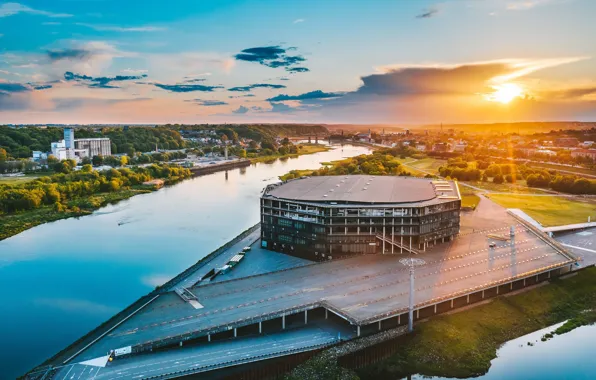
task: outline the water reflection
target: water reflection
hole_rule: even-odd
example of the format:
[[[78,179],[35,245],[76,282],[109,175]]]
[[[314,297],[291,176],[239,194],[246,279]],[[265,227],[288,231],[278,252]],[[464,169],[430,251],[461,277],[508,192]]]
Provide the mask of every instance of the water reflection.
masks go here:
[[[367,153],[369,148],[347,145],[330,151],[269,163],[260,163],[245,167],[194,178],[150,194],[140,195],[123,202],[105,207],[91,215],[77,219],[69,219],[42,225],[0,242],[0,340],[6,349],[0,357],[1,378],[13,378],[47,358],[156,286],[164,282],[255,223],[259,221],[259,199],[262,189],[290,170],[316,168],[323,162]]]

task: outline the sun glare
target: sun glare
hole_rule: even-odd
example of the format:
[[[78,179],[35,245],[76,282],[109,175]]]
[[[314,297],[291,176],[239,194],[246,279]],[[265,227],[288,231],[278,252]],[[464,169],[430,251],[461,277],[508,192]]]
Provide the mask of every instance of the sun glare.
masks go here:
[[[506,104],[510,103],[514,99],[523,96],[523,89],[519,85],[512,83],[506,83],[493,86],[494,92],[489,94],[486,94],[485,98],[490,101]]]

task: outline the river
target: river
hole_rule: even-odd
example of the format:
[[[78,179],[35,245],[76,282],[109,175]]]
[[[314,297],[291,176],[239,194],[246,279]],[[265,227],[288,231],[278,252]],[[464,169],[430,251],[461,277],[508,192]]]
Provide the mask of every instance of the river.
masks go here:
[[[563,379],[584,380],[590,380],[596,378],[596,364],[593,358],[596,347],[596,325],[584,326],[562,335],[555,335],[552,339],[542,342],[540,337],[554,330],[563,323],[508,341],[497,351],[497,358],[493,359],[488,373],[474,379],[489,380],[515,379],[526,380],[559,380]],[[446,378],[418,376],[410,377],[415,380],[429,379],[438,380],[447,380]],[[527,342],[531,342],[534,346],[528,346]]]
[[[259,199],[262,189],[290,170],[318,168],[320,163],[368,153],[369,147],[344,145],[329,151],[268,163],[253,164],[249,167],[193,178],[150,194],[141,195],[98,210],[90,216],[68,219],[42,225],[0,242],[0,343],[2,348],[0,358],[0,378],[15,378],[43,361],[139,298],[259,221]]]

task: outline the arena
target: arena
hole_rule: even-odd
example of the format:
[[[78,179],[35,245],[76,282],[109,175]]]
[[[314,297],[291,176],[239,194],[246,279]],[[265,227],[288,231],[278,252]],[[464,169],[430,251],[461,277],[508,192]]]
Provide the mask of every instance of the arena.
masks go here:
[[[358,254],[371,254],[380,253],[391,254],[407,252],[418,253],[441,242],[450,241],[459,233],[461,198],[457,184],[451,181],[406,177],[362,175],[345,176],[321,176],[307,177],[267,186],[261,197],[262,246],[268,249],[286,253],[313,260],[326,260]]]

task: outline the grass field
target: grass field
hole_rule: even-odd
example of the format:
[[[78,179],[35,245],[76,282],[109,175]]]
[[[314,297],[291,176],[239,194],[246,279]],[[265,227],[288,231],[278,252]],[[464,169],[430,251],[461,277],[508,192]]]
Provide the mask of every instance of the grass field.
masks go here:
[[[276,155],[253,157],[249,157],[251,163],[264,162],[269,162],[277,160],[275,159],[297,157],[303,155],[317,153],[327,151],[333,149],[328,146],[317,144],[301,144],[298,146],[302,148],[297,153],[282,155]]]
[[[483,189],[489,192],[501,192],[512,193],[537,194],[541,194],[550,193],[542,189],[529,187],[526,184],[525,180],[519,180],[513,184],[510,183],[496,184],[492,182],[472,181],[464,181],[466,184]],[[461,188],[465,188],[465,186],[461,186]]]
[[[24,183],[29,182],[39,177],[39,175],[33,174],[27,174],[27,175],[19,177],[0,177],[0,184],[4,184],[15,185]]]
[[[424,176],[429,173],[431,174],[438,175],[438,168],[442,166],[446,165],[446,160],[437,159],[429,157],[426,158],[418,159],[411,158],[401,159],[398,160],[406,167],[406,169],[414,175],[419,176]]]
[[[588,200],[582,201],[568,198],[552,196],[524,196],[512,194],[488,194],[487,196],[492,200],[506,208],[518,208],[522,210],[544,226],[554,226],[586,222],[589,216],[596,221],[596,203]]]
[[[477,376],[486,373],[490,367],[490,361],[495,358],[497,349],[507,341],[571,318],[576,318],[585,311],[596,307],[596,268],[589,268],[568,279],[562,280],[555,280],[550,284],[508,297],[500,297],[488,304],[452,314],[437,317],[418,325],[417,332],[395,343],[400,347],[399,352],[390,358],[372,366],[356,371],[361,379],[395,379],[418,373],[426,376],[461,377]],[[591,323],[590,319],[583,324]]]
[[[580,167],[572,167],[561,165],[552,164],[544,163],[538,163],[528,162],[528,166],[534,167],[538,167],[547,169],[560,170],[564,171],[563,174],[567,174],[564,172],[573,172],[579,175],[584,174],[592,175],[596,175],[596,170],[589,169]]]

